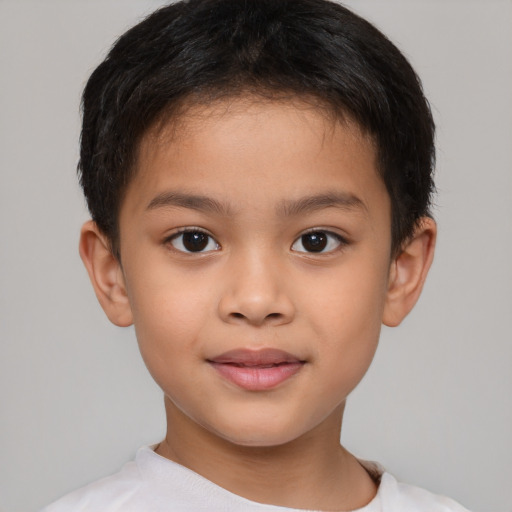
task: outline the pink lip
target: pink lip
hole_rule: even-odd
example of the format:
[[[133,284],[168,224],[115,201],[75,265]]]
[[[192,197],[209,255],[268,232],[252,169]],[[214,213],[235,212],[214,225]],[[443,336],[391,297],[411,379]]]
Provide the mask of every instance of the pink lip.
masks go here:
[[[288,379],[300,371],[305,362],[290,354],[276,349],[249,350],[243,349],[236,349],[222,354],[208,361],[223,377],[241,388],[252,391],[260,391],[272,389]]]

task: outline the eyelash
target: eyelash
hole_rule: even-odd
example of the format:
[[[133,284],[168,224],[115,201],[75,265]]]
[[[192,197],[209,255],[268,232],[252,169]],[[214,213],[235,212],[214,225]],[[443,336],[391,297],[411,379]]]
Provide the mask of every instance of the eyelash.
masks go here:
[[[308,254],[329,254],[341,249],[350,243],[342,236],[326,229],[318,228],[313,228],[305,232],[295,239],[291,247],[293,251]],[[166,245],[171,244],[176,251],[187,254],[198,254],[207,253],[219,250],[221,247],[210,234],[201,228],[193,227],[187,227],[180,230],[165,239],[164,242]],[[293,249],[296,244],[300,243],[304,244],[304,238],[309,235],[323,235],[313,244],[319,244],[320,247],[325,241],[325,246],[320,248],[320,250],[303,250]],[[184,244],[183,236],[187,234],[193,235],[198,234],[206,236],[206,245],[201,246],[204,240],[197,240],[199,243],[198,251],[189,250]],[[332,239],[335,239],[336,247],[330,249],[326,251],[324,249],[332,244]],[[181,238],[181,247],[176,247],[173,242]],[[209,246],[212,241],[216,244],[214,249],[204,250]]]
[[[327,247],[329,243],[329,239],[335,239],[337,246],[326,251],[322,250],[326,247],[319,251],[296,251],[301,253],[310,254],[330,254],[336,251],[338,251],[349,245],[348,240],[342,236],[329,230],[320,228],[313,228],[301,234],[292,244],[292,248],[299,243],[304,242],[304,237],[307,237],[309,235],[324,235],[327,237],[326,246]]]
[[[174,249],[180,252],[188,254],[199,254],[207,252],[211,252],[213,250],[217,250],[221,247],[210,234],[204,230],[200,228],[192,227],[188,227],[179,230],[175,233],[165,239],[164,243],[172,245]],[[206,248],[212,240],[216,245],[216,249],[211,249],[207,251],[202,250],[198,251],[192,251],[188,250],[183,243],[183,239],[181,242],[183,249],[176,247],[173,243],[173,241],[177,240],[181,237],[186,234],[199,234],[203,235],[207,237],[207,243]]]

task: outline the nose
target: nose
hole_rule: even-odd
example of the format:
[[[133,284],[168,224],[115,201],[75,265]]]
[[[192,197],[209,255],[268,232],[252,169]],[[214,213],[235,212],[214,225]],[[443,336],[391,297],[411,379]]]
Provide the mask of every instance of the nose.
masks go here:
[[[236,324],[244,323],[256,326],[261,326],[267,324],[276,326],[286,324],[292,321],[295,313],[295,308],[288,291],[287,280],[285,274],[273,258],[257,254],[248,254],[230,263],[224,283],[223,292],[219,302],[219,315],[223,321]]]

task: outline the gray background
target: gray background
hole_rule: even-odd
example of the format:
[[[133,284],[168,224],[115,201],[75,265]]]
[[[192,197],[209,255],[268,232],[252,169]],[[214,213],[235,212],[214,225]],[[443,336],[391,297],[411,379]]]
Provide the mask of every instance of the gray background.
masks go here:
[[[401,479],[456,498],[470,508],[482,512],[512,510],[512,339],[509,328],[512,318],[512,2],[503,0],[354,0],[346,3],[373,21],[405,51],[421,75],[438,123],[438,195],[436,213],[440,230],[437,257],[424,293],[417,308],[399,329],[385,329],[373,368],[349,401],[342,439],[358,456],[380,461]],[[119,468],[143,444],[157,442],[165,432],[162,397],[139,358],[132,328],[124,330],[110,325],[97,304],[77,252],[78,229],[87,216],[75,177],[79,128],[78,103],[83,83],[118,34],[163,2],[147,0],[73,0],[17,1],[0,0],[0,402],[0,508],[3,512],[32,511],[64,493]]]

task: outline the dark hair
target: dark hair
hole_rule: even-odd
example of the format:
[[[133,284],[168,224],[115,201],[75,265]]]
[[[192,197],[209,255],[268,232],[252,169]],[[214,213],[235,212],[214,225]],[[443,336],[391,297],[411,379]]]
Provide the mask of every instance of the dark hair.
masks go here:
[[[185,0],[159,9],[119,38],[105,59],[92,74],[85,88],[82,99],[83,121],[79,170],[81,182],[93,220],[110,241],[113,252],[119,257],[118,214],[123,195],[135,169],[134,164],[140,139],[157,120],[188,100],[206,102],[247,92],[273,97],[288,94],[316,99],[338,116],[347,115],[372,137],[377,147],[378,168],[391,199],[392,215],[392,246],[395,251],[411,236],[420,218],[428,214],[433,189],[434,143],[434,123],[418,77],[402,53],[375,27],[339,4],[326,0]]]

